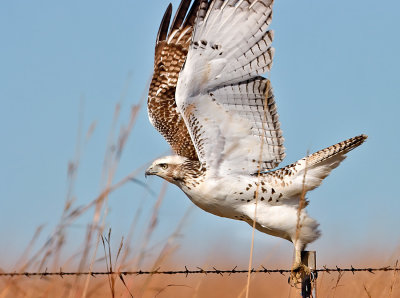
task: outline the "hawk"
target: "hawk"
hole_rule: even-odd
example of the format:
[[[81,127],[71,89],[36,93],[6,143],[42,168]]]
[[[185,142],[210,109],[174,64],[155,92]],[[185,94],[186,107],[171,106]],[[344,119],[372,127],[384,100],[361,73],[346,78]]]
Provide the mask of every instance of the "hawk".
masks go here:
[[[313,190],[346,158],[346,154],[364,142],[368,136],[359,135],[314,153],[292,164],[279,169],[275,169],[285,157],[284,139],[282,135],[272,88],[269,80],[261,75],[271,69],[274,50],[271,45],[274,36],[273,31],[268,29],[271,22],[273,0],[194,0],[182,0],[171,23],[172,5],[168,6],[160,25],[156,40],[154,71],[148,95],[148,115],[153,126],[158,130],[171,146],[176,155],[163,157],[154,161],[146,171],[146,175],[156,175],[179,187],[195,205],[206,211],[219,216],[244,221],[262,232],[288,240],[294,244],[295,254],[294,271],[302,268],[300,253],[310,243],[317,239],[320,234],[317,221],[309,216],[300,202],[305,191]]]

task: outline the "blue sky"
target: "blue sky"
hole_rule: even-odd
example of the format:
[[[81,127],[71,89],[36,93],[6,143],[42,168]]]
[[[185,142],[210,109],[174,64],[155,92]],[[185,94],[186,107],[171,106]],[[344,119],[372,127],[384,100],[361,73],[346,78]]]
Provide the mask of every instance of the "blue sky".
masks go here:
[[[96,120],[96,129],[83,149],[75,193],[78,205],[87,203],[99,194],[102,164],[115,106],[123,97],[120,124],[127,123],[131,106],[139,102],[145,92],[152,69],[155,36],[168,1],[159,0],[141,1],[16,1],[0,2],[0,139],[0,223],[1,255],[10,255],[10,264],[23,249],[38,226],[45,223],[45,235],[51,231],[61,214],[67,189],[67,165],[75,153],[80,109],[83,113],[84,132]],[[270,77],[274,89],[287,150],[285,165],[303,157],[308,150],[312,152],[361,133],[370,135],[367,142],[349,154],[349,158],[327,178],[320,188],[308,194],[310,201],[309,211],[321,224],[323,236],[311,246],[323,260],[358,250],[382,249],[392,252],[399,243],[400,200],[397,190],[400,163],[399,159],[398,114],[400,103],[398,17],[399,1],[293,1],[275,0],[272,26],[275,32],[275,58]],[[181,251],[203,258],[216,247],[211,244],[222,238],[233,253],[247,259],[252,229],[245,224],[215,217],[195,208],[185,229]],[[144,107],[129,140],[116,175],[116,180],[168,150],[168,145],[149,123]],[[127,233],[134,214],[139,206],[143,206],[142,230],[156,198],[132,182],[110,196],[107,225],[112,227],[118,237]],[[160,219],[154,241],[166,238],[192,203],[172,185],[161,208]],[[256,233],[256,255],[277,245],[287,252],[291,252],[291,245],[283,240]],[[69,230],[69,240],[82,235],[91,218],[90,213]],[[160,179],[150,178],[147,182],[156,192],[161,184]],[[175,9],[179,1],[172,1]]]

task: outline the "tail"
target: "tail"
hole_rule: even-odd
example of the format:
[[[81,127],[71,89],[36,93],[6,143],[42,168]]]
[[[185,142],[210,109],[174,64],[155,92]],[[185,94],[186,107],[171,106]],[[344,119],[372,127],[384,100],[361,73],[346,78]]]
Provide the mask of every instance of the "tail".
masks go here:
[[[291,196],[296,196],[300,195],[304,187],[307,192],[319,186],[322,182],[330,173],[336,167],[345,159],[348,152],[359,146],[368,138],[364,134],[351,138],[331,146],[314,153],[302,159],[291,165],[285,167],[273,172],[268,173],[284,181],[285,194]]]

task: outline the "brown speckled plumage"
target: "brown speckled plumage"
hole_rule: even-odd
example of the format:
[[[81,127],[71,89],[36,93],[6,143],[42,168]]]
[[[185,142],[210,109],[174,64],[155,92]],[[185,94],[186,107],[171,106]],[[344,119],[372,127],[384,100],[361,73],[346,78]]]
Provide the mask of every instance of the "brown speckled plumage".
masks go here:
[[[169,5],[162,20],[156,42],[155,54],[154,71],[148,94],[148,113],[151,121],[154,126],[163,136],[171,146],[175,153],[193,160],[198,160],[197,155],[186,126],[183,119],[177,109],[175,98],[175,94],[179,73],[185,61],[190,43],[196,13],[199,1],[194,2],[191,9],[187,15],[187,11],[191,1],[187,0],[182,2],[170,27],[169,24],[173,7]]]

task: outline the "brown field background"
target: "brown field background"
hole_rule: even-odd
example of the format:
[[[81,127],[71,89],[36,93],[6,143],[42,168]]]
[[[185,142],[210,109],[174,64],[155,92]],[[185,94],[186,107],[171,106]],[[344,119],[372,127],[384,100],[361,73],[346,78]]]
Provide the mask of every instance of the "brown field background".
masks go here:
[[[209,244],[214,248],[204,264],[198,264],[188,250],[180,255],[176,254],[181,239],[185,236],[182,230],[187,223],[188,214],[177,220],[178,226],[166,239],[158,243],[156,251],[152,248],[150,239],[159,224],[159,210],[166,194],[166,183],[162,186],[147,222],[147,226],[137,226],[140,209],[132,218],[132,225],[122,240],[113,238],[112,230],[107,227],[108,201],[110,194],[129,182],[135,182],[136,176],[142,175],[146,162],[120,180],[114,178],[125,145],[135,124],[138,113],[144,101],[137,105],[133,106],[128,121],[120,128],[116,125],[120,116],[120,104],[115,107],[113,124],[108,140],[102,175],[103,187],[97,196],[83,206],[77,205],[74,192],[81,156],[82,146],[89,140],[96,126],[92,124],[86,130],[79,126],[76,154],[68,167],[68,186],[63,213],[53,232],[43,244],[39,242],[42,227],[38,227],[37,231],[13,268],[0,268],[1,272],[57,272],[61,270],[66,272],[105,271],[110,270],[117,271],[154,270],[183,270],[185,265],[192,266],[200,266],[204,269],[212,269],[214,265],[219,269],[231,269],[236,265],[246,270],[250,248],[239,256],[229,254],[229,244],[225,241]],[[207,274],[191,275],[128,275],[120,279],[118,275],[106,276],[37,276],[33,277],[19,276],[0,276],[0,298],[27,297],[183,297],[245,297],[247,278],[246,274]],[[399,273],[393,272],[361,273],[320,273],[317,282],[317,297],[400,297]],[[299,297],[299,291],[287,285],[288,275],[257,273],[251,275],[250,297]],[[381,253],[362,254],[354,252],[344,260],[328,260],[329,265],[343,264],[361,265],[366,264],[372,267],[394,266],[399,255],[399,251],[393,248]],[[284,252],[276,248],[267,254],[268,262],[255,258],[252,268],[261,269],[261,265],[268,264],[268,269],[290,269],[290,262]],[[71,251],[67,229],[90,212],[93,216],[82,239],[73,239],[73,243],[83,243],[75,250]],[[138,233],[142,235],[140,243],[132,244],[133,233]],[[5,260],[8,256],[1,256],[0,261]],[[352,259],[355,263],[346,262]]]

